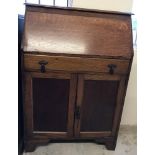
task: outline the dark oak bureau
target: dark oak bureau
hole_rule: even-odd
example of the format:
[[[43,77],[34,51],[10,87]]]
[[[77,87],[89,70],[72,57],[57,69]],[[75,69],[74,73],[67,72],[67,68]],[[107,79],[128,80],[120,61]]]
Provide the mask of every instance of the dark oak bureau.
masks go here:
[[[78,8],[61,8],[27,4],[25,17],[24,34],[22,44],[23,51],[22,56],[23,63],[22,67],[23,73],[23,77],[24,113],[24,125],[25,133],[24,137],[25,151],[33,151],[37,145],[42,145],[52,141],[74,141],[91,140],[98,143],[102,143],[106,145],[107,149],[113,150],[115,149],[124,102],[133,56],[131,14],[116,12],[76,9]]]

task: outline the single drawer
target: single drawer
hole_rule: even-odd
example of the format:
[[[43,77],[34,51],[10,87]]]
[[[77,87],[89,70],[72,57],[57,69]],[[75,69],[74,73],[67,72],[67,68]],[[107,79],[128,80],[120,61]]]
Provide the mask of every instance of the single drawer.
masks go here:
[[[24,67],[26,71],[39,71],[37,72],[44,71],[49,72],[54,70],[57,71],[62,71],[81,72],[102,72],[114,74],[112,73],[125,74],[128,72],[129,62],[128,60],[111,59],[95,58],[86,58],[76,57],[58,56],[53,56],[41,55],[25,54],[24,57]]]

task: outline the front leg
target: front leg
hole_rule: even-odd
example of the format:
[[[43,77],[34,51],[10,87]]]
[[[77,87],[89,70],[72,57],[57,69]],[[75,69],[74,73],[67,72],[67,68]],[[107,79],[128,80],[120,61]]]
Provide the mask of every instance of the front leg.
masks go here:
[[[104,137],[106,138],[101,138],[95,139],[95,141],[97,144],[101,144],[105,145],[108,150],[115,150],[116,145],[116,141],[117,139],[113,137]]]
[[[50,140],[48,139],[37,139],[39,140],[35,139],[36,140],[32,139],[34,140],[26,140],[24,145],[25,151],[26,152],[33,152],[36,148],[38,146],[44,145],[48,144]]]
[[[25,152],[33,152],[35,149],[37,145],[38,144],[32,141],[26,141],[24,145]]]
[[[111,140],[113,141],[107,141],[106,140],[105,145],[108,150],[115,150],[116,146],[116,140]]]

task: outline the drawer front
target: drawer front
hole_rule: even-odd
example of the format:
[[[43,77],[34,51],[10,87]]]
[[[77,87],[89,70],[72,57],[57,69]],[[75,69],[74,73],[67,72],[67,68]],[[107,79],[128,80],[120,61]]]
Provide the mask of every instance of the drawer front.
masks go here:
[[[40,72],[41,65],[38,63],[43,62],[41,61],[48,63],[45,65],[46,71],[46,72],[55,71],[62,71],[81,72],[100,72],[109,73],[111,68],[109,65],[115,66],[114,69],[114,73],[121,74],[126,74],[128,71],[129,61],[127,60],[110,59],[92,58],[71,57],[61,56],[55,56],[37,55],[25,54],[24,57],[24,67],[26,71],[36,71]],[[113,70],[113,67],[112,68]]]

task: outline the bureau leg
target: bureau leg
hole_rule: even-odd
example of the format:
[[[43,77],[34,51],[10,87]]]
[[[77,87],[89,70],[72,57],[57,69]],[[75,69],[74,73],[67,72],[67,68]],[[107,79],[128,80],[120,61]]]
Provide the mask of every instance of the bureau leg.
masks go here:
[[[24,147],[25,148],[25,152],[33,152],[35,149],[37,145],[33,142],[27,141],[26,140]]]
[[[115,150],[116,146],[116,140],[111,140],[113,141],[107,141],[106,140],[105,145],[108,150]]]
[[[105,145],[108,150],[115,150],[116,144],[116,139],[112,138],[98,138],[100,139],[95,139],[95,141],[97,144],[101,144]]]
[[[36,147],[39,146],[47,145],[49,142],[49,140],[47,139],[44,139],[40,140],[30,140],[26,141],[24,146],[25,150],[25,152],[31,152],[35,151]]]

